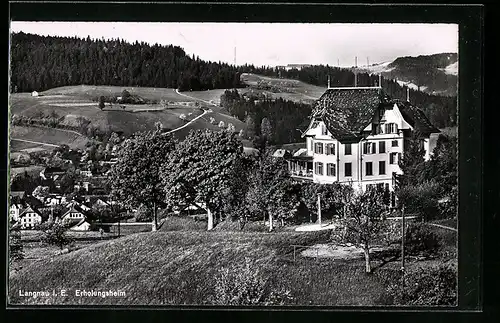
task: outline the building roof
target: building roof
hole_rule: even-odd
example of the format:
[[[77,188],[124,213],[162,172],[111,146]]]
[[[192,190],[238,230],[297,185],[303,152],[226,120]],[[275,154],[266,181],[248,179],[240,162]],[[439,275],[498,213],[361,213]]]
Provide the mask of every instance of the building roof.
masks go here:
[[[290,153],[288,150],[284,149],[278,149],[274,151],[273,156],[273,157],[277,157],[282,158],[286,157],[291,154]]]
[[[339,140],[359,139],[364,128],[370,124],[375,113],[380,105],[385,103],[390,99],[378,88],[355,88],[348,87],[344,88],[332,88],[327,90],[316,102],[313,108],[313,118],[323,120],[327,128],[334,137]]]
[[[357,141],[362,138],[362,132],[371,122],[373,117],[379,108],[392,105],[397,104],[400,109],[404,119],[416,130],[426,134],[434,132],[439,132],[429,121],[422,110],[410,104],[411,103],[392,99],[381,89],[377,87],[347,87],[343,88],[329,88],[316,102],[313,108],[312,117],[316,120],[322,120],[333,137],[341,141]]]
[[[394,100],[398,107],[402,115],[405,120],[409,124],[416,130],[424,134],[439,133],[440,131],[434,126],[431,123],[425,115],[423,111],[419,108],[406,101]]]
[[[24,198],[25,194],[25,191],[10,191],[10,196],[13,197]]]
[[[19,216],[20,217],[24,216],[27,213],[31,213],[31,212],[35,213],[40,216],[42,216],[38,209],[29,205],[28,204],[27,208],[24,209]]]

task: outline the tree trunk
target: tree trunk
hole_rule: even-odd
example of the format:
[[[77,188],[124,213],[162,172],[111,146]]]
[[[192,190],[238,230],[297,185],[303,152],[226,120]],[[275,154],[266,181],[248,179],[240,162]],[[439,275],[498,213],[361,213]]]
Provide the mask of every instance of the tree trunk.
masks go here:
[[[371,273],[371,269],[370,258],[369,249],[368,247],[364,247],[365,263],[365,269],[366,273]]]
[[[270,233],[273,229],[273,218],[271,213],[269,213],[269,231]]]
[[[157,211],[156,202],[153,202],[153,218],[152,227],[152,231],[157,231],[158,227],[157,216]]]
[[[212,230],[214,226],[214,218],[212,212],[207,208],[208,223],[207,230]]]

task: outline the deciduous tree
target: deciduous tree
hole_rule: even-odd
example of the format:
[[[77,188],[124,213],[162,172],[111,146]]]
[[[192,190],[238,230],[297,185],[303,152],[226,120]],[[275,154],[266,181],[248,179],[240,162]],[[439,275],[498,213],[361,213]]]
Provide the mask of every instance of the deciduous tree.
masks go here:
[[[134,134],[134,136],[126,140],[118,153],[118,162],[112,166],[109,178],[112,192],[111,195],[124,204],[131,208],[135,208],[143,204],[152,210],[154,219],[153,224],[153,230],[157,230],[158,223],[157,218],[157,209],[164,204],[164,196],[162,181],[160,171],[175,148],[176,144],[175,140],[169,135],[157,131]]]
[[[168,203],[180,205],[189,205],[193,203],[204,205],[209,215],[208,231],[212,229],[214,224],[214,212],[220,212],[229,197],[236,192],[235,187],[239,183],[238,178],[237,166],[243,157],[243,147],[236,134],[225,130],[215,132],[208,130],[192,130],[186,138],[180,143],[175,151],[168,158],[161,171],[162,184],[166,194]]]
[[[371,267],[370,250],[377,241],[382,241],[386,239],[386,231],[388,227],[388,222],[385,217],[386,207],[383,202],[383,193],[373,189],[368,189],[364,191],[350,194],[350,198],[345,198],[345,214],[337,220],[338,226],[332,234],[332,238],[338,242],[347,242],[355,245],[364,251],[365,261],[365,269],[366,273],[371,273]]]

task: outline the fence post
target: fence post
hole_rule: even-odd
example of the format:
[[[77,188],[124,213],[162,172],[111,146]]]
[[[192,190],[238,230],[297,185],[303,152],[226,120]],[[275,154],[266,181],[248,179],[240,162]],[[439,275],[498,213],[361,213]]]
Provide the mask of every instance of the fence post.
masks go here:
[[[296,257],[295,254],[296,250],[296,246],[294,244],[293,249],[293,255],[294,263],[296,261]]]

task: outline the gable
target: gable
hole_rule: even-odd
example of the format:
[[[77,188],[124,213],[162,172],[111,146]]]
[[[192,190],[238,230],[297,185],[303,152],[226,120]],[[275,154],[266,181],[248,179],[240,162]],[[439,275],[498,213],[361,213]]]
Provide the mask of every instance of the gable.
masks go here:
[[[313,108],[313,119],[318,121],[320,120],[324,122],[328,130],[333,137],[341,141],[357,139],[361,139],[361,133],[371,122],[375,113],[381,105],[386,103],[389,99],[379,88],[337,88],[329,89],[322,95]]]

